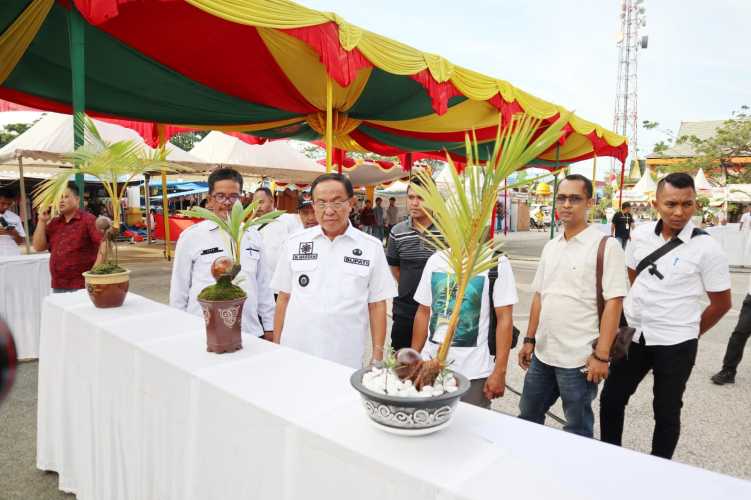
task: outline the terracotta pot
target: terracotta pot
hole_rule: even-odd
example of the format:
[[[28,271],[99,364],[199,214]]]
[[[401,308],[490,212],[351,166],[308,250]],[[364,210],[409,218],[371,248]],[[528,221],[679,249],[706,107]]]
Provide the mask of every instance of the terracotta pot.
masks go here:
[[[243,306],[246,298],[240,298],[226,301],[212,301],[198,300],[202,309],[206,326],[207,344],[207,351],[217,353],[233,352],[242,349],[241,326]]]
[[[126,270],[125,272],[110,274],[92,274],[88,272],[83,273],[85,280],[87,291],[91,300],[97,308],[110,308],[122,306],[129,288],[129,277],[130,271]]]

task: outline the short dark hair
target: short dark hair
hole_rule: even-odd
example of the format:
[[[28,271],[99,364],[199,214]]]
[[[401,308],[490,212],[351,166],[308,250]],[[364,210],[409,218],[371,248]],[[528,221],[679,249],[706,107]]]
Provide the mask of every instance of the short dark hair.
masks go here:
[[[392,196],[392,197],[389,198],[389,201],[396,201],[396,198]]]
[[[15,199],[16,196],[14,191],[9,187],[2,187],[4,188],[0,188],[0,198]]]
[[[254,191],[254,195],[259,192],[264,192],[267,196],[273,200],[274,198],[273,194],[270,188],[263,186],[261,186]]]
[[[80,191],[78,186],[74,181],[70,181],[67,185],[67,189],[71,191],[76,197],[80,197]]]
[[[694,179],[689,174],[681,172],[675,172],[669,174],[659,181],[657,185],[657,192],[661,191],[666,183],[676,188],[681,189],[691,188],[694,192],[695,189]]]
[[[243,186],[243,179],[240,173],[231,168],[220,168],[215,170],[209,175],[208,180],[209,194],[213,194],[215,183],[219,181],[228,180],[234,181],[238,183],[241,191]]]
[[[313,194],[316,187],[318,184],[328,181],[336,181],[341,183],[345,188],[348,198],[354,197],[354,189],[352,184],[348,177],[338,173],[328,173],[321,175],[314,180],[311,186],[311,195]]]
[[[624,202],[621,207],[623,209],[631,208],[631,206],[632,206],[630,202]]]
[[[410,178],[410,180],[407,188],[408,192],[409,190],[412,186],[428,187],[422,177],[416,176],[414,176]],[[432,178],[428,182],[432,182]]]
[[[380,197],[376,197],[375,200],[376,202],[380,202],[378,201],[382,202],[384,200]]]
[[[594,192],[592,181],[586,177],[580,174],[569,174],[563,179],[570,181],[578,181],[584,183],[585,190],[588,199],[592,199]]]

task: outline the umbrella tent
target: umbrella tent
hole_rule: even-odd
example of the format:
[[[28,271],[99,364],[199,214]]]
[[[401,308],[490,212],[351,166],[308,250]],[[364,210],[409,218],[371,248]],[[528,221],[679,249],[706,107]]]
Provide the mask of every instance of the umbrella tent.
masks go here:
[[[714,188],[708,181],[706,177],[702,168],[700,168],[694,178],[695,188],[697,192],[711,193]]]
[[[325,170],[314,161],[292,147],[287,140],[271,141],[261,145],[251,145],[236,137],[216,131],[212,131],[191,149],[190,154],[205,161],[233,168],[244,175],[262,177],[268,177],[282,182],[293,183],[310,183]]]
[[[650,170],[646,169],[640,179],[637,183],[632,189],[633,192],[637,194],[648,195],[646,196],[650,197],[655,194],[657,187],[655,182],[652,177]]]
[[[77,107],[89,113],[170,125],[162,130],[168,135],[171,127],[246,131],[267,138],[289,137],[309,140],[326,137],[329,158],[333,147],[353,151],[371,151],[388,156],[410,151],[439,152],[445,149],[457,157],[463,156],[465,132],[474,129],[480,142],[493,142],[499,122],[508,123],[513,113],[524,112],[542,120],[544,128],[567,110],[535,97],[508,83],[461,67],[437,55],[423,52],[353,25],[334,14],[315,11],[285,0],[212,0],[128,2],[113,0],[56,2],[52,0],[7,0],[0,9],[0,34],[8,35],[0,65],[0,98],[41,109],[71,111],[71,72],[75,89],[86,87],[85,108],[80,97]],[[623,161],[628,151],[625,138],[571,114],[560,143],[541,155],[539,162],[576,161],[597,156],[613,156]],[[71,23],[71,38],[85,40],[85,59],[67,43],[69,22],[78,19],[77,8],[85,21]]]

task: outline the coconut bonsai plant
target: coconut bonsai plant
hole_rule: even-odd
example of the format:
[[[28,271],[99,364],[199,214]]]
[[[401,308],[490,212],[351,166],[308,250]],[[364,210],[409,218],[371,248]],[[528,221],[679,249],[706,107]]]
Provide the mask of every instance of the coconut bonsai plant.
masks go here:
[[[51,210],[55,214],[70,177],[77,174],[91,175],[100,181],[113,207],[113,221],[101,216],[96,223],[97,229],[104,233],[105,248],[103,261],[84,274],[88,294],[96,307],[105,308],[122,306],[128,290],[130,272],[119,265],[116,241],[120,231],[121,221],[120,207],[128,184],[138,176],[148,172],[174,168],[166,159],[167,151],[163,146],[154,150],[144,148],[143,144],[130,140],[109,143],[102,138],[93,121],[87,117],[77,115],[74,121],[74,127],[85,127],[85,143],[73,152],[64,156],[63,161],[74,165],[72,169],[62,171],[43,182],[33,191],[33,205],[41,211]]]
[[[435,431],[448,424],[458,400],[469,387],[467,378],[451,371],[448,365],[448,355],[457,327],[466,289],[471,279],[497,265],[496,252],[499,242],[489,237],[491,217],[501,183],[514,171],[525,166],[551,147],[560,137],[568,116],[563,116],[550,126],[525,114],[518,114],[499,128],[490,158],[485,162],[480,161],[479,149],[485,146],[466,138],[466,166],[462,172],[447,154],[451,179],[448,190],[441,191],[426,170],[416,173],[423,182],[411,186],[423,200],[431,221],[440,234],[425,230],[423,237],[445,255],[452,279],[451,292],[453,303],[445,329],[445,335],[436,358],[425,360],[414,350],[406,348],[388,356],[383,366],[362,369],[352,375],[351,382],[362,395],[366,409],[371,419],[384,430],[400,433],[423,434]]]
[[[230,257],[222,256],[212,262],[211,271],[216,283],[205,288],[198,294],[198,301],[201,305],[206,326],[207,344],[207,351],[218,353],[233,352],[242,348],[241,327],[243,305],[247,297],[244,290],[239,286],[238,275],[241,269],[242,238],[251,227],[271,222],[285,212],[276,211],[256,217],[255,213],[259,202],[253,202],[244,208],[238,199],[225,219],[209,210],[201,207],[180,211],[184,216],[203,219],[214,222],[227,237]]]

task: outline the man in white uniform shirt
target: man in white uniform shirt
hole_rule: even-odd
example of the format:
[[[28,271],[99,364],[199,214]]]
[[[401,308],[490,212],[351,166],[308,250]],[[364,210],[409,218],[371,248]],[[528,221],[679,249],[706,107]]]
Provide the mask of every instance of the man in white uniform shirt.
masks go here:
[[[348,177],[334,173],[321,175],[312,184],[313,203],[319,225],[293,235],[284,243],[271,286],[278,294],[274,333],[274,341],[325,359],[355,368],[361,367],[365,344],[370,334],[374,360],[382,360],[386,332],[386,301],[397,294],[396,286],[388,267],[381,242],[351,226],[349,216],[352,207],[353,187]]]
[[[560,396],[567,421],[563,430],[587,437],[593,437],[594,416],[591,404],[597,393],[597,384],[608,376],[609,354],[617,329],[627,285],[623,251],[617,239],[609,238],[606,244],[603,265],[602,287],[605,304],[602,319],[598,320],[596,288],[596,267],[599,245],[605,235],[595,227],[587,223],[587,213],[593,204],[593,187],[590,180],[578,174],[566,176],[557,190],[556,198],[557,210],[565,228],[562,234],[548,242],[543,251],[532,286],[534,292],[527,334],[519,354],[519,365],[527,371],[520,403],[520,418],[542,424],[546,413]]]
[[[653,402],[655,424],[651,454],[671,459],[679,439],[682,397],[696,358],[699,338],[718,322],[731,307],[730,278],[727,257],[717,242],[690,221],[697,205],[693,178],[686,173],[671,173],[658,183],[654,207],[661,217],[658,221],[640,226],[634,231],[627,247],[626,264],[632,286],[624,303],[624,312],[629,325],[637,330],[627,357],[614,363],[602,393],[600,414],[601,440],[620,446],[623,432],[625,406],[647,373],[652,370],[654,379]],[[662,246],[670,250],[662,256],[651,255]],[[710,304],[702,311],[702,300],[706,294]]]
[[[273,276],[279,257],[282,245],[288,236],[303,229],[304,225],[302,217],[297,214],[290,214],[286,213],[269,223],[261,225],[258,229],[263,239],[267,257],[266,264],[269,274]],[[275,200],[272,191],[266,187],[260,187],[253,194],[253,202],[258,201],[257,214],[259,216],[272,212],[275,208]]]
[[[465,402],[489,409],[492,399],[503,395],[505,391],[505,379],[513,328],[512,315],[513,304],[518,302],[515,280],[508,258],[500,255],[497,267],[498,273],[493,288],[493,303],[491,311],[488,271],[476,276],[469,282],[460,313],[459,323],[449,351],[448,361],[453,369],[471,380],[470,390],[461,398]],[[414,297],[419,306],[415,317],[411,348],[422,352],[424,360],[437,357],[439,347],[444,339],[445,329],[440,326],[446,323],[455,308],[456,280],[448,265],[444,251],[432,255],[427,261]],[[497,316],[493,333],[496,337],[497,354],[495,361],[489,351],[488,338],[490,334],[491,314]]]
[[[211,270],[212,263],[219,257],[231,255],[229,251],[230,241],[223,231],[212,221],[203,221],[182,232],[176,245],[170,289],[170,306],[177,308],[199,316],[203,315],[200,305],[197,301],[198,294],[206,287],[215,283]],[[245,277],[239,284],[248,294],[243,310],[242,332],[272,341],[274,310],[274,297],[269,285],[271,276],[265,264],[267,256],[261,236],[255,228],[251,228],[243,237],[241,248],[241,276]],[[208,178],[209,190],[208,208],[221,217],[226,217],[236,201],[240,199],[243,180],[241,175],[233,169],[225,168],[213,171]]]
[[[14,196],[7,190],[0,190],[0,220],[0,250],[0,256],[13,256],[22,254],[18,245],[23,244],[26,233],[25,233],[22,222],[19,216],[8,209],[14,202]]]
[[[745,267],[751,264],[751,206],[750,204],[742,215],[740,220],[739,229],[743,237],[743,248],[742,265]]]

